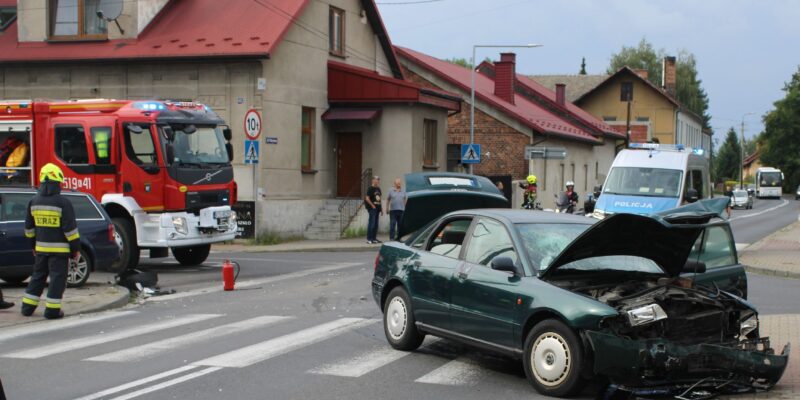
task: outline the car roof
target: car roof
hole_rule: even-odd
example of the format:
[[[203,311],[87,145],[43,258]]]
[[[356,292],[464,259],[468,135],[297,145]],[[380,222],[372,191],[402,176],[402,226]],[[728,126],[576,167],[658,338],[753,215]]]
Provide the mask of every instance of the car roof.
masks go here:
[[[594,218],[590,218],[578,215],[566,214],[552,212],[533,210],[494,209],[472,209],[454,212],[448,215],[460,215],[469,214],[479,216],[492,217],[498,219],[504,219],[512,223],[565,223],[591,225],[599,221]]]
[[[5,187],[0,187],[0,193],[15,193],[36,194],[39,189],[34,187],[12,186],[7,186]],[[70,189],[62,189],[61,194],[64,195],[72,195],[87,196],[91,197],[88,193],[82,192],[76,190]]]

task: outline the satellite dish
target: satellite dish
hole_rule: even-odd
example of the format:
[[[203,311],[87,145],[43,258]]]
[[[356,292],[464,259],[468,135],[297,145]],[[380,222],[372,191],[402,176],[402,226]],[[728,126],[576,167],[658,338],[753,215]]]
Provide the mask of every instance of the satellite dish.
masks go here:
[[[110,21],[115,20],[121,15],[123,7],[123,0],[100,0],[99,2],[98,13],[102,12],[102,17]]]

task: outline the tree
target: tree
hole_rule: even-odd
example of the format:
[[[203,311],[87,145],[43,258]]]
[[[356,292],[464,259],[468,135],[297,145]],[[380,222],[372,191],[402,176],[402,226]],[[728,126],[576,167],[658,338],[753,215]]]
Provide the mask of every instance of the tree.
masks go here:
[[[747,157],[753,154],[754,154],[757,149],[758,143],[760,139],[758,135],[750,139],[745,138],[743,144],[745,157]]]
[[[470,69],[474,66],[473,65],[468,59],[462,58],[457,58],[453,58],[445,59],[445,61],[449,62],[449,63],[461,66],[465,68]],[[492,62],[491,58],[487,57],[484,60],[484,62],[492,63]]]
[[[741,166],[741,149],[739,139],[734,128],[730,127],[725,140],[715,155],[715,175],[717,179],[722,181],[729,180],[738,180]]]
[[[582,58],[581,67],[579,73],[579,75],[587,75],[586,66],[585,57]]]
[[[764,117],[765,129],[760,136],[762,147],[760,159],[763,165],[775,167],[781,169],[785,174],[784,190],[793,190],[800,182],[800,66],[793,75],[791,81],[785,84],[783,90],[786,94],[784,98],[774,103],[775,108]]]

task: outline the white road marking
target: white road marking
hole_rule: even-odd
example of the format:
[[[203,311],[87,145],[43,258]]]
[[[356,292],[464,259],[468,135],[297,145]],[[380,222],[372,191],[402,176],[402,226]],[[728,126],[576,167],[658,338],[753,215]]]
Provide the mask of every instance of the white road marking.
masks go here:
[[[743,250],[749,246],[750,246],[750,243],[735,243],[735,247],[737,251],[738,252]]]
[[[138,313],[135,311],[114,311],[95,315],[87,316],[79,316],[69,317],[61,320],[37,323],[26,324],[14,327],[3,328],[0,332],[0,342],[2,342],[21,337],[35,335],[48,332],[57,331],[61,331],[83,325],[115,318],[132,315]]]
[[[191,346],[195,344],[236,333],[269,325],[275,323],[293,318],[294,317],[272,316],[261,316],[211,328],[146,344],[117,351],[89,358],[85,360],[92,361],[117,362],[129,362],[141,360],[169,350],[174,350],[178,348]]]
[[[360,354],[353,358],[340,362],[319,367],[308,371],[309,373],[321,375],[329,375],[354,378],[359,377],[407,356],[412,353],[391,349],[393,348],[383,348]]]
[[[336,320],[269,340],[215,356],[193,363],[193,365],[240,368],[249,366],[312,344],[329,339],[356,328],[377,322],[378,321],[358,318],[342,318]]]
[[[215,372],[221,369],[221,367],[210,367],[171,380],[160,383],[159,384],[120,396],[114,398],[111,400],[126,400],[134,398],[172,386]]]
[[[308,264],[321,264],[325,262],[311,262],[296,260],[292,260],[269,258],[251,258],[231,257],[227,257],[223,258],[219,257],[209,257],[208,260],[213,260],[222,262],[226,260],[235,261],[252,261],[257,262],[261,261],[266,262],[283,262],[287,263]]]
[[[317,268],[299,271],[291,273],[263,278],[249,280],[237,282],[235,286],[240,289],[253,287],[304,277],[315,274],[325,272],[329,272],[358,266],[364,263],[340,263]],[[148,298],[148,301],[166,301],[206,294],[219,292],[223,291],[222,285],[220,284],[215,286],[204,288],[190,290],[174,294]]]
[[[124,339],[152,333],[158,331],[172,328],[202,321],[222,316],[217,314],[192,314],[161,321],[149,324],[141,325],[131,328],[119,328],[123,329],[117,332],[87,336],[71,340],[51,342],[50,344],[40,346],[25,350],[18,351],[6,354],[1,357],[10,358],[35,359],[43,357],[98,345]]]
[[[139,386],[174,375],[200,367],[192,365],[191,364],[148,377],[134,381],[118,386],[92,394],[76,399],[74,400],[94,400]]]
[[[458,358],[451,361],[423,376],[415,380],[415,382],[433,384],[455,386],[467,385],[470,386],[477,384],[478,380],[483,373],[482,368],[473,362],[463,358]]]
[[[790,201],[784,199],[781,204],[755,213],[743,215],[728,219],[730,220],[728,221],[735,221],[741,219],[750,218],[756,216],[761,215],[765,213],[770,212],[782,207],[786,206],[789,202]]]

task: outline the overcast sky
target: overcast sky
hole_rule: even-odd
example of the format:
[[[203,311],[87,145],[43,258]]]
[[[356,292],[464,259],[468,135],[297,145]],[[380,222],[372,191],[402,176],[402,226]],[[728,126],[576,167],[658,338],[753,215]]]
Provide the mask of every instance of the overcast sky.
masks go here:
[[[746,136],[750,137],[763,129],[761,118],[784,93],[781,89],[800,65],[800,1],[792,0],[749,1],[711,0],[671,0],[667,1],[601,0],[546,1],[542,0],[443,0],[415,4],[397,5],[386,3],[409,3],[415,0],[377,0],[385,23],[393,42],[441,58],[471,58],[472,44],[544,44],[541,48],[517,50],[517,72],[529,74],[573,74],[579,71],[581,58],[586,57],[588,74],[605,73],[611,55],[624,45],[635,46],[643,36],[658,49],[662,48],[672,55],[683,47],[696,55],[700,80],[709,96],[715,138],[722,140],[728,127],[735,125],[738,131],[743,114],[755,112],[746,118]],[[479,49],[477,59],[496,58],[500,50]]]

